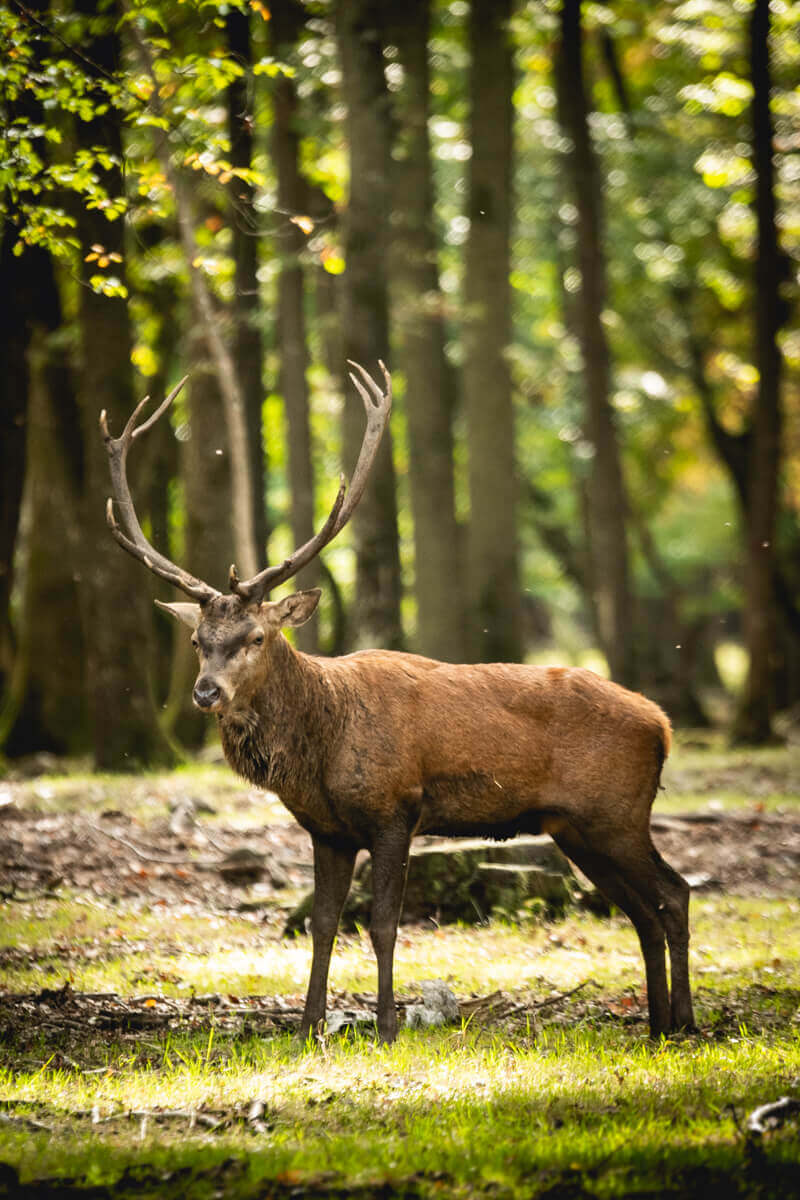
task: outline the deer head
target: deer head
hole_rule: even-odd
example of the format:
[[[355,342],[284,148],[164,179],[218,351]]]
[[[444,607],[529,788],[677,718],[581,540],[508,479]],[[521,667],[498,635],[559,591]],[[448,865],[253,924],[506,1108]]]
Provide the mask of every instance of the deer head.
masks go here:
[[[367,421],[361,448],[349,489],[342,475],[336,499],[322,528],[280,564],[266,568],[248,580],[240,580],[234,564],[229,571],[230,594],[225,595],[175,564],[151,546],[138,522],[127,479],[126,464],[130,445],[158,421],[186,382],[185,376],[150,417],[137,427],[136,421],[150,398],[145,396],[132,414],[119,438],[110,436],[105,409],[100,416],[100,427],[109,457],[113,496],[107,500],[106,517],[113,536],[126,551],[144,563],[155,574],[183,591],[193,602],[166,603],[156,600],[156,605],[190,627],[201,668],[192,693],[195,705],[206,712],[221,712],[247,701],[268,673],[269,652],[284,628],[302,624],[312,616],[320,597],[320,589],[298,592],[273,602],[265,599],[270,591],[293,576],[317,556],[348,522],[364,491],[392,405],[391,376],[381,361],[385,382],[385,392],[358,363],[349,362],[361,378],[352,371],[349,375],[364,403]],[[115,503],[122,522],[116,520]]]

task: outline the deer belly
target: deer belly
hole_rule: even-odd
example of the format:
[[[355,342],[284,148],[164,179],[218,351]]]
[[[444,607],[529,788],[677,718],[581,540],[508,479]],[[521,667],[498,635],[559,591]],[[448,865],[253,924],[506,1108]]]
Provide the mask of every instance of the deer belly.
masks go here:
[[[481,774],[468,774],[427,780],[423,787],[423,801],[418,833],[445,836],[480,836],[504,839],[513,837],[520,833],[537,833],[542,831],[543,812],[535,795],[521,794],[519,789],[505,785],[494,776]]]

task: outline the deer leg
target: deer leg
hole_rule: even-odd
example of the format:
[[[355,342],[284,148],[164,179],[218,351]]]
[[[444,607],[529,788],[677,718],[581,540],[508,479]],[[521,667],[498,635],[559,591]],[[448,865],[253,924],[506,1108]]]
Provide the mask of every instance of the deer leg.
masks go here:
[[[694,1014],[692,1008],[692,991],[688,973],[688,897],[691,889],[684,877],[672,868],[654,848],[657,864],[663,887],[667,889],[668,899],[664,900],[663,919],[669,945],[669,965],[672,976],[672,1030],[694,1030]]]
[[[407,874],[410,842],[410,831],[404,827],[394,827],[380,832],[372,847],[372,883],[373,897],[370,930],[370,935],[377,962],[378,976],[377,1023],[379,1038],[384,1042],[392,1042],[396,1039],[398,1026],[393,987],[393,957]]]
[[[688,951],[690,938],[688,917],[690,888],[685,879],[664,860],[651,842],[649,848],[649,869],[652,873],[652,884],[648,883],[648,887],[658,898],[657,911],[664,927],[669,947],[671,975],[671,1029],[695,1029],[689,974]]]
[[[350,886],[357,851],[352,846],[329,842],[314,836],[314,893],[311,923],[313,949],[311,971],[305,1007],[300,1028],[300,1036],[306,1038],[310,1030],[316,1029],[325,1016],[327,984],[331,953],[342,909]]]
[[[553,838],[567,856],[571,858],[604,895],[627,915],[633,924],[639,939],[645,966],[647,988],[650,1037],[657,1038],[669,1032],[671,1025],[671,1009],[666,969],[664,925],[653,903],[643,897],[633,885],[628,872],[624,872],[616,861],[609,856],[589,849],[577,838],[560,833]]]

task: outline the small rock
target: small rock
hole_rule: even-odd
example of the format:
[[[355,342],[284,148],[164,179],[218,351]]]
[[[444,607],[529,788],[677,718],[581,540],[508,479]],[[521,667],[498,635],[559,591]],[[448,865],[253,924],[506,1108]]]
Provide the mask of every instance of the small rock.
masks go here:
[[[375,1021],[373,1014],[362,1010],[348,1010],[334,1009],[326,1014],[325,1031],[326,1035],[331,1036],[346,1028],[354,1028],[360,1025],[373,1025]]]
[[[253,851],[246,847],[242,847],[231,852],[220,862],[218,869],[219,873],[225,881],[232,884],[241,885],[256,882],[263,877],[265,866],[265,856]]]
[[[459,1006],[454,994],[447,984],[440,980],[422,981],[421,987],[423,995],[423,1003],[408,1006],[406,1010],[406,1024],[409,1028],[442,1026],[457,1021],[460,1016]]]

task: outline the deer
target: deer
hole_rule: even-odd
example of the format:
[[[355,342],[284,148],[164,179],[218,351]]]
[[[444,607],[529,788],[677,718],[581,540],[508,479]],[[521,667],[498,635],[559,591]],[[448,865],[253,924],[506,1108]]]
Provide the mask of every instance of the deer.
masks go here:
[[[192,695],[197,710],[215,716],[225,757],[234,771],[254,785],[274,791],[311,838],[313,848],[312,963],[299,1036],[316,1035],[324,1025],[330,959],[358,851],[367,850],[372,858],[373,896],[369,932],[377,964],[377,1034],[382,1042],[392,1042],[399,1032],[393,980],[394,952],[412,841],[416,835],[482,836],[503,841],[521,833],[547,833],[607,899],[630,918],[639,940],[645,971],[651,1037],[694,1028],[688,963],[690,886],[658,853],[650,836],[650,813],[672,737],[668,717],[654,702],[587,669],[513,664],[450,664],[402,651],[370,649],[335,657],[310,656],[295,649],[283,631],[302,625],[315,612],[322,591],[316,588],[269,599],[269,594],[311,562],[348,522],[365,489],[392,406],[391,375],[382,362],[383,387],[361,365],[348,360],[352,382],[364,403],[367,424],[349,487],[343,474],[330,514],[317,533],[284,560],[242,580],[232,564],[227,595],[189,574],[149,545],[137,518],[127,479],[126,460],[132,444],[159,420],[186,381],[181,381],[148,419],[136,425],[149,397],[136,406],[119,438],[109,435],[105,410],[99,420],[109,459],[112,493],[106,504],[107,524],[120,546],[190,598],[188,602],[154,603],[189,628],[200,666]]]

